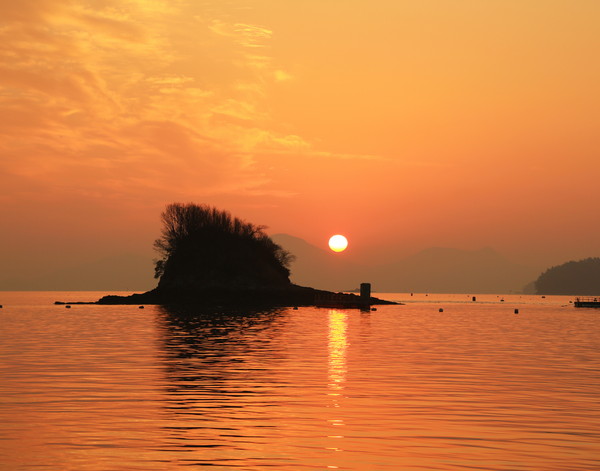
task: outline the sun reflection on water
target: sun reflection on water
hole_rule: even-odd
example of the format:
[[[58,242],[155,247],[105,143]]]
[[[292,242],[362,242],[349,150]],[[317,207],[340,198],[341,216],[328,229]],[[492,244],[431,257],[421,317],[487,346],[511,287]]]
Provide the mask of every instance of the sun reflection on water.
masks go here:
[[[330,310],[328,316],[328,395],[330,398],[329,406],[331,414],[327,420],[328,427],[336,427],[335,431],[331,430],[327,436],[328,442],[325,448],[328,452],[332,452],[339,457],[338,453],[343,452],[342,443],[344,436],[341,432],[340,428],[346,425],[343,418],[343,409],[341,406],[346,379],[347,365],[347,350],[348,346],[347,333],[348,324],[347,313],[336,310]],[[331,463],[326,469],[339,469],[338,463],[335,464]]]
[[[346,376],[346,352],[348,344],[347,339],[347,313],[335,310],[329,310],[328,355],[328,386],[330,390],[330,395],[338,396],[343,389]]]

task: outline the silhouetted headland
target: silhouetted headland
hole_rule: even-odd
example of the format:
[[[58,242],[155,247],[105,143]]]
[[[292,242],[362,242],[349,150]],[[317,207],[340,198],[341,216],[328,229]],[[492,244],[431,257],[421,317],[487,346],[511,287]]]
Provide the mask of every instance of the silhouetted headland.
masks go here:
[[[573,295],[596,296],[600,295],[600,258],[596,257],[592,257],[577,261],[570,261],[560,265],[551,267],[541,274],[535,282],[535,286],[536,294],[563,295]]]
[[[163,225],[161,235],[155,242],[155,248],[161,257],[155,261],[155,278],[159,279],[157,287],[148,292],[126,296],[108,295],[93,304],[153,304],[166,305],[181,304],[217,307],[265,307],[327,305],[333,303],[340,307],[362,307],[374,304],[397,304],[372,297],[330,292],[291,284],[289,266],[294,257],[274,242],[264,231],[264,226],[257,226],[234,217],[230,213],[203,205],[174,203],[167,206],[161,217]],[[58,302],[56,304],[78,304]]]

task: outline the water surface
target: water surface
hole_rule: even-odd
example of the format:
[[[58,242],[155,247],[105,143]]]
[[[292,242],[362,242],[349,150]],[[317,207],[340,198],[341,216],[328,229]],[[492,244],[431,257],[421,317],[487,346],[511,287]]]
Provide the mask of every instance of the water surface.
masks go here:
[[[479,296],[474,303],[468,295],[387,294],[387,298],[406,301],[403,306],[382,306],[371,312],[307,308],[249,312],[211,313],[158,307],[73,305],[71,309],[52,305],[53,300],[96,300],[105,293],[0,293],[0,375],[0,467],[4,470],[155,470],[209,467],[213,470],[504,470],[600,470],[600,310],[574,308],[567,297]]]

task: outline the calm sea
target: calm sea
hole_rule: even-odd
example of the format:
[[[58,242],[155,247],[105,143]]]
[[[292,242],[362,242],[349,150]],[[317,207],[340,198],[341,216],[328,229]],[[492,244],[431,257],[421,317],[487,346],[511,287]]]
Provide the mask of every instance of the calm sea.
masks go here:
[[[160,307],[74,305],[69,309],[51,304],[56,300],[94,300],[106,293],[0,292],[0,470],[158,470],[207,468],[213,470],[508,470],[600,470],[600,310],[573,308],[571,298],[479,295],[474,303],[468,295],[387,294],[388,299],[405,301],[405,305],[379,307],[374,311],[305,308],[252,312],[209,313],[198,310],[170,310]]]

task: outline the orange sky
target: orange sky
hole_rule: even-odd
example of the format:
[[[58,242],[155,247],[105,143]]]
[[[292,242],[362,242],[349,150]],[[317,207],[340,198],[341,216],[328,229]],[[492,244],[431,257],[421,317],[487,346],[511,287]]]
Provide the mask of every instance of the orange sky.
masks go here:
[[[468,249],[490,246],[513,259],[543,265],[600,254],[600,60],[600,3],[596,0],[416,0],[327,0],[22,0],[0,3],[0,254],[4,275],[126,251],[149,252],[159,229],[159,213],[167,202],[192,202],[214,204],[252,222],[269,226],[270,233],[285,232],[325,247],[331,233],[344,233],[350,240],[349,256],[407,255],[432,245]]]

